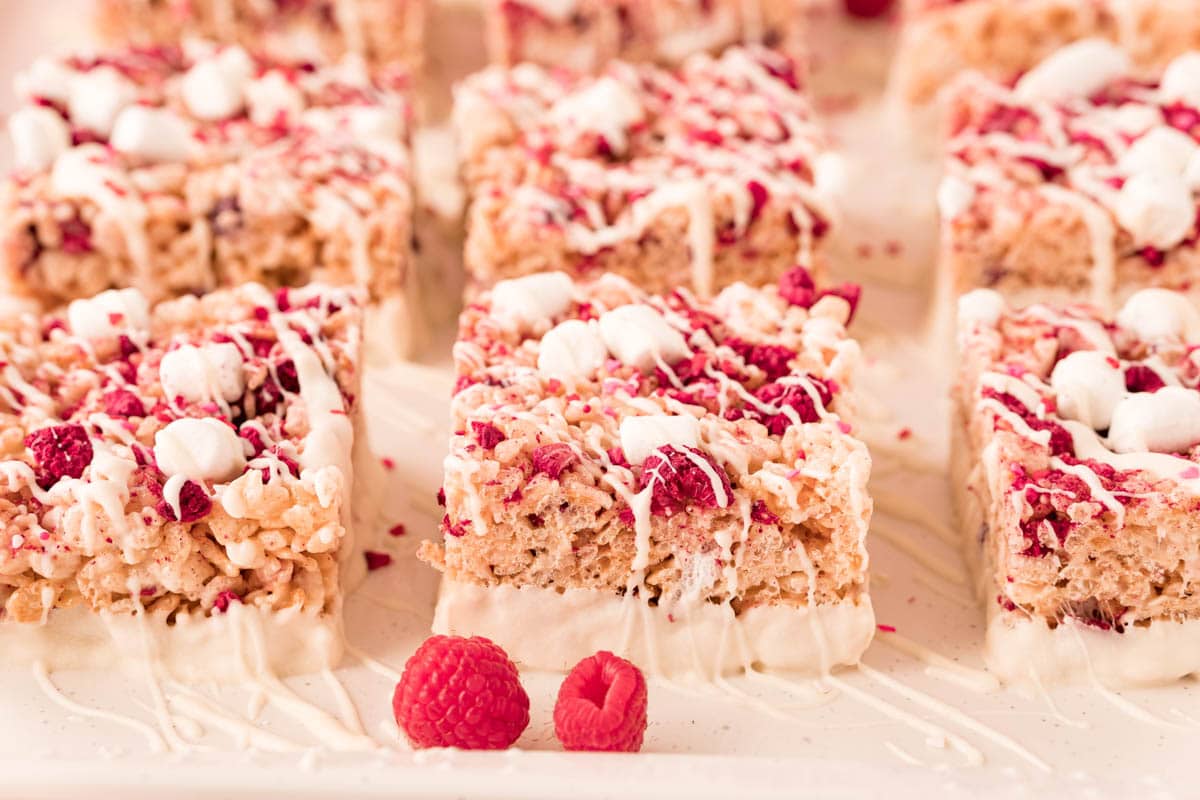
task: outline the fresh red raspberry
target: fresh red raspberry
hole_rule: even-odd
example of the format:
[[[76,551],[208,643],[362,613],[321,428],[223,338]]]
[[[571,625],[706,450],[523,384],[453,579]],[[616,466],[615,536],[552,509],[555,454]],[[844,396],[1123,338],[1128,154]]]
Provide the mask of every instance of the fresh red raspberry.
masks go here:
[[[860,18],[873,18],[882,16],[890,10],[893,4],[893,0],[844,0],[844,6],[847,13]]]
[[[560,688],[554,711],[555,734],[566,750],[636,752],[641,749],[647,725],[647,685],[642,672],[633,664],[607,651],[602,651],[582,661],[573,668]]]
[[[529,698],[520,682],[516,667],[501,648],[486,638],[436,635],[426,640],[408,661],[393,696],[394,717],[414,748],[455,747],[465,749],[505,749],[514,743],[529,724]]]

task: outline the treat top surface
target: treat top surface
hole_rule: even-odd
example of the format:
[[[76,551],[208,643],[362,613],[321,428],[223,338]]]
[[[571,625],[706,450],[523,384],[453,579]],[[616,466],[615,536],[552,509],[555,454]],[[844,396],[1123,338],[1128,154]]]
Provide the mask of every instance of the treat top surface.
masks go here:
[[[52,170],[55,187],[65,194],[85,181],[88,164],[105,165],[115,172],[173,164],[205,165],[227,162],[283,142],[294,159],[312,158],[319,149],[334,150],[343,156],[339,169],[345,175],[369,176],[383,168],[406,164],[405,145],[408,127],[407,76],[397,69],[368,70],[360,59],[350,56],[335,64],[289,63],[259,57],[236,45],[223,46],[192,39],[180,47],[137,48],[59,58],[40,58],[17,76],[14,89],[22,105],[9,119],[17,177]],[[91,176],[102,183],[111,176]]]
[[[1200,494],[1200,349],[1200,311],[1183,295],[1163,289],[1146,289],[1132,296],[1112,320],[1084,305],[1055,308],[1038,304],[1019,310],[1010,309],[995,292],[979,289],[962,297],[959,308],[959,338],[963,356],[965,388],[990,431],[1010,432],[1048,473],[1068,476],[1079,492],[1100,504],[1101,510],[1122,518],[1129,506],[1166,493]]]
[[[0,409],[5,432],[0,448],[0,504],[6,524],[0,552],[0,586],[8,611],[21,620],[44,602],[24,596],[45,588],[52,597],[81,590],[93,607],[115,607],[138,598],[148,605],[166,593],[178,593],[207,610],[218,604],[217,589],[205,590],[219,568],[268,569],[263,541],[240,529],[263,513],[271,515],[270,527],[296,531],[295,553],[335,552],[342,536],[340,516],[348,483],[357,360],[359,301],[356,291],[318,286],[273,292],[249,283],[238,289],[163,303],[152,310],[137,290],[112,290],[71,304],[63,317],[10,313],[0,331]],[[188,526],[207,525],[218,541],[200,563],[187,560]],[[137,587],[91,584],[101,565],[119,562],[124,579]],[[312,508],[284,513],[277,506],[297,506],[307,496]],[[305,601],[278,597],[279,605]]]
[[[1197,191],[1200,181],[1200,51],[1181,55],[1155,76],[1140,75],[1123,52],[1104,40],[1090,39],[1068,45],[1007,86],[974,74],[963,77],[956,87],[954,108],[950,120],[947,173],[938,198],[943,220],[953,220],[974,210],[992,213],[1016,187],[1032,188],[1048,201],[1078,207],[1094,237],[1110,250],[1122,237],[1129,252],[1140,252],[1153,266],[1162,262],[1164,252],[1197,239]]]
[[[790,60],[764,49],[737,47],[716,58],[701,54],[690,58],[677,70],[615,62],[597,77],[523,64],[510,69],[491,68],[468,79],[456,89],[455,124],[476,196],[504,195],[503,216],[520,226],[540,226],[562,230],[576,251],[591,254],[638,236],[665,210],[684,207],[692,218],[693,250],[737,240],[770,202],[777,202],[797,237],[807,247],[824,233],[832,214],[814,184],[824,142]],[[728,229],[702,230],[696,219],[711,220],[717,206],[727,206]]]

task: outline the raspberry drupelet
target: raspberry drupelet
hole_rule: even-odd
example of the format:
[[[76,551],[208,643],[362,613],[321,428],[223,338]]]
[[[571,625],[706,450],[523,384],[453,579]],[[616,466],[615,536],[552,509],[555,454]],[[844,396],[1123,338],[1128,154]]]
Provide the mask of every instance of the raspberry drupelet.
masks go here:
[[[267,658],[285,672],[331,666],[340,654],[341,568],[352,549],[345,525],[358,380],[362,295],[354,290],[317,285],[279,293],[251,283],[237,289],[151,305],[136,289],[112,290],[70,303],[62,316],[42,317],[29,308],[0,320],[0,416],[6,434],[0,453],[0,607],[0,645],[11,635],[24,644],[4,650],[76,665],[94,649],[101,660],[104,640],[137,631],[135,616],[145,613],[148,636],[162,636],[161,654],[168,669],[211,678],[194,638],[215,618],[237,621],[254,614],[264,630],[279,622],[279,638],[265,645]],[[95,648],[79,648],[72,637],[53,638],[58,622],[76,631],[91,623],[100,633]],[[32,630],[43,628],[38,647],[28,647]],[[122,657],[144,652],[133,646]]]
[[[867,588],[865,537],[872,508],[866,486],[871,464],[865,447],[853,434],[853,385],[860,349],[844,332],[858,293],[825,291],[799,266],[764,290],[735,283],[707,302],[682,289],[664,296],[647,294],[615,274],[580,283],[561,273],[543,273],[502,283],[464,311],[454,352],[458,378],[452,406],[453,438],[445,464],[443,544],[425,543],[420,555],[445,573],[434,628],[441,633],[480,633],[503,645],[522,666],[565,670],[596,650],[608,649],[652,672],[735,671],[751,661],[815,673],[856,661],[875,629]]]
[[[959,364],[952,470],[965,550],[988,609],[987,657],[990,669],[1006,681],[1085,682],[1095,678],[1115,686],[1166,681],[1200,670],[1200,606],[1191,587],[1200,533],[1200,350],[1200,311],[1182,294],[1149,288],[1133,295],[1114,317],[1083,305],[1036,305],[1015,309],[990,289],[973,291],[959,300]]]

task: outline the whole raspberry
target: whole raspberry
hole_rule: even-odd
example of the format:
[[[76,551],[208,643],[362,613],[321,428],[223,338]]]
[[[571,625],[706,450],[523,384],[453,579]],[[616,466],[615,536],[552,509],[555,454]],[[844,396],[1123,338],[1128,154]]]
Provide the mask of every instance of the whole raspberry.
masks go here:
[[[733,492],[724,468],[718,465],[709,454],[695,448],[664,445],[650,454],[644,461],[638,484],[641,490],[651,485],[651,514],[671,516],[692,506],[703,508],[726,508],[732,503]]]
[[[393,697],[394,717],[414,748],[455,747],[465,749],[503,749],[512,745],[529,724],[529,698],[520,682],[516,667],[501,648],[486,638],[436,635],[427,639],[407,662]]]
[[[635,665],[607,651],[602,651],[583,660],[573,668],[560,688],[553,715],[556,735],[566,750],[636,752],[641,749],[647,724],[647,688],[644,676]]]
[[[94,453],[90,439],[85,429],[78,424],[65,424],[40,429],[29,434],[25,440],[25,445],[32,453],[37,466],[37,483],[44,489],[48,489],[64,477],[80,478],[87,466],[91,463]]]

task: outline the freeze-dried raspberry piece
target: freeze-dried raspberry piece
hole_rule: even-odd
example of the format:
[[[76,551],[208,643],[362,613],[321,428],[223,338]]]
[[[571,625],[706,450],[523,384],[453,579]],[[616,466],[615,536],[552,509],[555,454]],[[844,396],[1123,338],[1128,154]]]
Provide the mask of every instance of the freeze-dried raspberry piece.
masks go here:
[[[1125,371],[1125,382],[1127,390],[1131,392],[1142,392],[1153,393],[1165,387],[1165,382],[1157,372],[1149,367],[1139,364],[1127,367]]]
[[[602,651],[576,664],[560,687],[553,715],[556,735],[566,750],[577,751],[636,752],[641,749],[647,725],[648,692],[644,676],[634,664],[607,651]]]
[[[208,516],[212,509],[212,500],[200,484],[189,480],[180,489],[178,501],[180,515],[179,522],[188,523],[193,522]],[[158,503],[157,510],[164,519],[171,521],[176,521],[175,509],[164,499]]]
[[[479,444],[486,450],[492,450],[497,445],[507,438],[500,429],[490,423],[473,421],[471,427],[475,437]]]
[[[544,474],[553,479],[558,479],[562,472],[572,466],[580,459],[572,447],[565,443],[552,443],[537,447],[532,453],[532,461],[535,472]]]
[[[754,500],[750,514],[752,521],[762,524],[772,525],[780,523],[779,517],[773,512],[769,508],[763,500]]]
[[[706,452],[693,448],[678,449],[671,445],[665,445],[649,455],[644,462],[639,479],[640,490],[651,485],[651,513],[670,516],[692,506],[704,508],[723,508],[729,505],[733,496],[732,489],[725,471]]]
[[[276,365],[275,372],[278,378],[279,385],[285,390],[292,393],[298,393],[300,390],[300,385],[294,360],[288,359]]]
[[[241,597],[234,592],[226,590],[218,593],[214,600],[213,605],[214,609],[222,613],[227,612],[232,603],[242,603]]]
[[[484,637],[438,636],[428,638],[407,662],[393,695],[393,709],[396,721],[415,748],[456,747],[466,749],[505,749],[516,741],[529,724],[529,698],[521,684],[516,667],[500,647]]]
[[[822,290],[817,297],[818,300],[826,296],[836,296],[846,300],[850,307],[850,311],[845,324],[849,325],[854,319],[861,297],[862,291],[860,285],[852,283],[843,283],[837,286]]]
[[[141,417],[145,415],[145,407],[143,401],[134,393],[124,389],[116,389],[103,394],[102,401],[105,413],[115,418]]]
[[[768,381],[776,381],[790,374],[789,362],[797,355],[794,351],[784,345],[750,343],[738,338],[730,338],[723,343],[730,347],[750,365],[756,366],[766,374]]]
[[[750,403],[743,409],[730,409],[726,416],[732,420],[744,416],[763,423],[772,435],[783,435],[794,422],[811,423],[820,421],[820,413],[812,394],[806,386],[795,384],[768,383],[759,388],[755,393],[756,400],[769,407],[765,409]],[[812,376],[806,376],[807,381],[811,384],[824,409],[832,402],[832,391],[828,383]],[[790,415],[786,409],[791,409]]]
[[[90,439],[85,429],[78,424],[65,424],[40,429],[29,434],[25,440],[25,445],[32,453],[36,464],[37,482],[44,489],[48,489],[64,477],[80,478],[87,466],[91,463],[94,453]]]
[[[816,291],[814,282],[808,270],[800,266],[796,266],[784,273],[779,279],[778,288],[780,296],[791,305],[810,308],[816,299]]]

